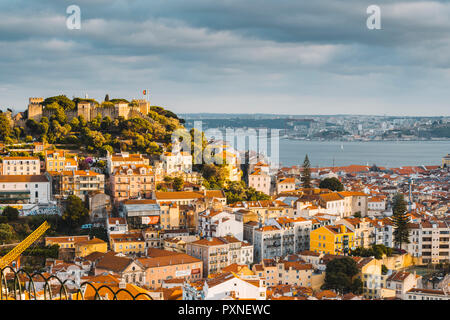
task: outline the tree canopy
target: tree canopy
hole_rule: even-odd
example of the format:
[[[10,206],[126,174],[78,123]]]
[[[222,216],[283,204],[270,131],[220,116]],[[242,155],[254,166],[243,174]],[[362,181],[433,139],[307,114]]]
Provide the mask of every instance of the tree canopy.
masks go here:
[[[306,154],[302,167],[301,181],[302,183],[303,188],[311,188],[311,179],[310,162],[307,154]]]
[[[83,224],[85,224],[89,219],[89,211],[84,205],[83,200],[78,197],[74,195],[70,195],[67,199],[66,208],[62,216],[63,221],[64,221],[70,230],[77,229]]]
[[[392,218],[394,226],[394,233],[393,231],[394,238],[394,242],[399,249],[402,249],[402,245],[410,242],[409,237],[409,218],[407,214],[407,204],[404,198],[403,194],[396,194],[393,198],[393,202],[392,206],[393,214]]]
[[[342,294],[352,292],[355,294],[360,294],[362,287],[362,283],[360,279],[353,280],[353,277],[357,275],[359,271],[355,261],[349,257],[343,257],[341,258],[336,258],[330,261],[326,266],[326,273],[324,285],[323,284],[322,289],[329,289],[334,290]]]
[[[332,177],[330,178],[326,178],[321,181],[319,185],[319,188],[330,189],[328,190],[337,191],[342,191],[344,190],[344,186],[336,177]]]

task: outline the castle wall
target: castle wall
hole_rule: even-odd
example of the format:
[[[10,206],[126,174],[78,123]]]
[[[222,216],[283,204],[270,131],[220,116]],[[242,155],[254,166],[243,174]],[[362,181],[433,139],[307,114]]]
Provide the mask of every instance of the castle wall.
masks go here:
[[[28,119],[33,119],[38,122],[42,119],[43,113],[43,106],[40,104],[29,104],[28,107]]]
[[[144,100],[138,100],[138,105],[131,107],[124,103],[117,104],[113,107],[98,107],[94,104],[88,103],[79,103],[75,110],[66,110],[65,112],[69,122],[81,115],[87,121],[91,121],[100,114],[101,118],[109,117],[113,120],[121,116],[126,119],[133,117],[141,117],[145,118],[150,109],[150,105],[148,101]],[[54,114],[54,110],[50,110],[44,109],[41,103],[44,99],[42,98],[30,98],[30,103],[28,106],[28,119],[33,119],[38,122],[41,121],[43,116],[49,118]]]

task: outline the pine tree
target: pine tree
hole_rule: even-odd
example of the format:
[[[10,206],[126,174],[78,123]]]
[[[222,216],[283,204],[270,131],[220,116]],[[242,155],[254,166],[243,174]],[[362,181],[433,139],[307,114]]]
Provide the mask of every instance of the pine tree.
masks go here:
[[[303,164],[303,168],[301,178],[301,180],[303,188],[311,188],[311,178],[310,163],[307,153],[306,155]]]
[[[393,213],[394,233],[393,231],[394,238],[394,242],[398,248],[402,249],[402,245],[405,243],[409,243],[409,227],[408,225],[409,219],[406,212],[407,212],[406,202],[402,194],[396,194],[393,199]]]
[[[109,94],[106,94],[104,101],[107,102],[111,99],[109,99]]]

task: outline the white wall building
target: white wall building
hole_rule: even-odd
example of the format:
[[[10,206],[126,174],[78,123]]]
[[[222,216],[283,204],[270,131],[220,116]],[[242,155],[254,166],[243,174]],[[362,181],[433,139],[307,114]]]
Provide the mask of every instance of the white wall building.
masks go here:
[[[243,240],[243,221],[238,221],[235,214],[227,211],[216,211],[208,209],[208,210],[198,214],[198,230],[202,236],[207,237],[221,237],[231,235],[241,241]]]
[[[49,179],[44,175],[0,175],[0,200],[4,203],[13,204],[17,203],[30,204],[30,203],[37,204],[48,204],[51,199],[51,185]]]
[[[266,300],[266,289],[265,281],[259,277],[255,276],[239,276],[228,272],[211,279],[205,280],[204,284],[200,290],[196,289],[189,283],[185,283],[183,290],[183,300],[232,300],[237,299],[260,300]]]
[[[160,159],[163,165],[163,169],[167,175],[175,172],[179,172],[181,171],[187,173],[192,173],[192,156],[190,153],[181,151],[180,144],[174,144],[171,152],[165,152],[161,155]]]
[[[40,175],[40,159],[37,157],[3,157],[2,174],[5,175]]]

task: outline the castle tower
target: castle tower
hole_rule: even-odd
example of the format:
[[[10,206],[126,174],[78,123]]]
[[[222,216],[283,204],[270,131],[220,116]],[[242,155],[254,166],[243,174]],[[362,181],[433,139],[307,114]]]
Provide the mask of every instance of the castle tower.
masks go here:
[[[130,110],[129,105],[128,103],[120,102],[116,104],[115,103],[115,107],[117,114],[118,117],[121,116],[125,118],[126,119],[130,118],[129,117]]]
[[[88,122],[92,120],[91,117],[91,115],[93,107],[91,103],[92,102],[79,102],[77,105],[77,115],[80,116],[80,115]]]
[[[138,99],[140,100],[136,100],[136,101],[138,105],[138,109],[142,114],[147,115],[149,113],[150,109],[150,102],[145,99]]]
[[[42,103],[44,100],[44,98],[29,97],[28,112],[28,119],[33,119],[39,123],[42,118],[43,110],[43,106]]]

